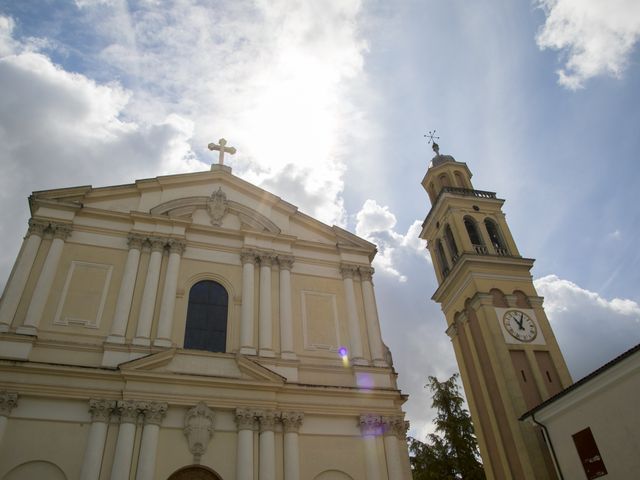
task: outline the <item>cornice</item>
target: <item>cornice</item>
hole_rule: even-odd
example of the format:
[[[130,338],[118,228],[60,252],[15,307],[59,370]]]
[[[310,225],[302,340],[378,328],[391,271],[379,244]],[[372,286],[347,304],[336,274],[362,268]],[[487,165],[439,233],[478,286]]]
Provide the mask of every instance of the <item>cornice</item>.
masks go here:
[[[443,303],[443,309],[445,312],[447,306],[456,299],[460,292],[466,288],[472,279],[482,279],[515,280],[520,281],[532,279],[530,272],[534,262],[533,259],[518,257],[509,257],[493,255],[479,255],[463,253],[444,280],[438,287],[431,298],[441,304],[446,296],[450,298],[446,306]],[[491,265],[492,269],[497,265],[526,268],[527,276],[519,276],[504,274],[492,274],[474,271],[467,271],[463,273],[464,268],[472,269],[475,265]],[[460,285],[453,295],[449,291],[457,285]],[[460,284],[460,275],[464,275],[464,281]]]

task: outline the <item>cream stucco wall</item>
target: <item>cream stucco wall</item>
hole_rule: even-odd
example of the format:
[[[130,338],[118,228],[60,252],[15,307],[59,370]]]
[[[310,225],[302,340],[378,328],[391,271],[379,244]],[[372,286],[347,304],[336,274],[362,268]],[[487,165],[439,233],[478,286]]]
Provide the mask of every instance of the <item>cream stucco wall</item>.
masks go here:
[[[371,276],[375,246],[344,230],[317,222],[281,199],[233,176],[227,167],[215,167],[212,171],[142,180],[134,184],[102,188],[81,187],[34,193],[31,201],[32,223],[24,243],[39,242],[32,259],[23,247],[13,270],[24,272],[24,285],[12,274],[0,305],[0,479],[9,472],[18,478],[31,468],[79,479],[85,458],[101,458],[101,465],[86,478],[109,479],[122,451],[121,432],[132,432],[130,478],[144,474],[146,457],[155,454],[153,478],[164,478],[195,460],[185,434],[185,414],[198,406],[209,410],[211,417],[198,417],[213,433],[199,461],[225,479],[238,478],[237,465],[250,448],[240,437],[244,414],[252,418],[254,474],[244,478],[257,478],[261,467],[281,479],[293,454],[299,460],[299,470],[292,480],[340,475],[366,479],[366,465],[379,461],[380,479],[410,477],[407,471],[387,473],[386,456],[382,433],[403,439],[407,429],[401,408],[405,399],[397,389],[395,372],[385,359],[376,318],[366,316],[377,308],[363,295]],[[229,294],[226,352],[183,350],[190,287],[203,279],[219,282]],[[292,352],[283,352],[284,335],[289,325],[282,303],[288,291],[291,305]],[[244,285],[243,255],[255,263],[253,281]],[[160,258],[156,289],[147,287],[155,258]],[[299,456],[285,449],[287,432],[298,439]],[[253,349],[241,350],[245,328],[252,330]],[[270,290],[264,290],[261,266],[270,264]],[[281,285],[283,268],[290,268],[290,292]],[[212,205],[214,195],[225,207],[219,219]],[[268,349],[258,348],[265,332],[273,337]],[[259,314],[265,295],[270,301],[269,315]],[[142,328],[145,308],[150,314],[149,331]],[[337,352],[343,346],[349,349],[349,358],[343,360]],[[259,429],[275,432],[261,443]],[[253,296],[252,312],[246,317],[247,296]],[[170,333],[161,339],[162,322]],[[127,277],[131,288],[120,288]],[[179,265],[171,279],[171,264]],[[356,358],[358,342],[363,354]],[[365,442],[365,432],[375,440]],[[406,449],[400,453],[406,463]]]

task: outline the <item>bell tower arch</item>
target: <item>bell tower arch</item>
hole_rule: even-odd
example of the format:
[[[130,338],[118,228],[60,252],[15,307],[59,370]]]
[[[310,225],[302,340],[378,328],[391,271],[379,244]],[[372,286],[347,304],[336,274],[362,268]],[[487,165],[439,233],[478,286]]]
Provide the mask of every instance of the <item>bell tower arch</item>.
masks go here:
[[[427,241],[439,287],[431,298],[440,304],[447,321],[447,334],[451,338],[478,439],[487,478],[504,479],[555,479],[556,474],[540,429],[518,420],[522,414],[571,384],[571,378],[543,307],[543,299],[536,293],[530,272],[535,260],[522,257],[512,236],[502,209],[503,201],[493,192],[474,189],[469,168],[449,155],[440,155],[438,145],[434,144],[435,155],[422,181],[431,202],[431,208],[424,222],[420,237]]]

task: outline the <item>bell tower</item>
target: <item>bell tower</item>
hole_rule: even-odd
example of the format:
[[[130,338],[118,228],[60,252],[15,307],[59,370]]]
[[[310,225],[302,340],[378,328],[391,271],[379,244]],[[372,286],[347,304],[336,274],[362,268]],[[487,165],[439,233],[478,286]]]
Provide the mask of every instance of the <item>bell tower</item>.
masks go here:
[[[543,307],[543,299],[537,295],[530,271],[535,260],[522,257],[511,234],[502,209],[503,201],[492,192],[475,190],[471,182],[472,174],[465,163],[456,161],[451,155],[440,155],[438,145],[433,143],[435,154],[422,183],[429,196],[432,206],[423,224],[421,238],[427,240],[439,286],[431,298],[441,305],[447,321],[447,332],[453,344],[477,436],[487,478],[504,479],[556,479],[556,474],[541,429],[519,421],[520,415],[570,385],[572,381]]]

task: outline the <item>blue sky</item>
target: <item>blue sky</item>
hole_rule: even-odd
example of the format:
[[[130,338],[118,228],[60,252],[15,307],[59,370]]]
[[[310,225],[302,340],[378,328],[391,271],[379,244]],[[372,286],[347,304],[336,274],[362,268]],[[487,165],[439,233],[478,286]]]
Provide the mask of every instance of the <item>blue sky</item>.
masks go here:
[[[8,275],[28,219],[27,196],[34,190],[85,184],[108,185],[162,174],[205,170],[214,159],[205,146],[223,136],[239,150],[232,160],[234,173],[269,190],[327,223],[341,225],[379,244],[375,280],[383,334],[393,353],[401,387],[412,396],[406,407],[416,437],[429,430],[429,395],[423,388],[427,375],[449,376],[456,368],[440,308],[429,299],[436,287],[434,273],[416,232],[431,206],[420,184],[432,154],[422,134],[436,128],[441,150],[469,164],[475,188],[497,192],[522,255],[537,259],[533,274],[574,378],[580,377],[640,341],[640,251],[634,244],[640,230],[640,208],[637,201],[640,141],[640,7],[635,0],[454,1],[353,1],[299,2],[295,0],[134,2],[115,0],[0,1],[0,147],[3,248],[0,254],[0,286]]]

